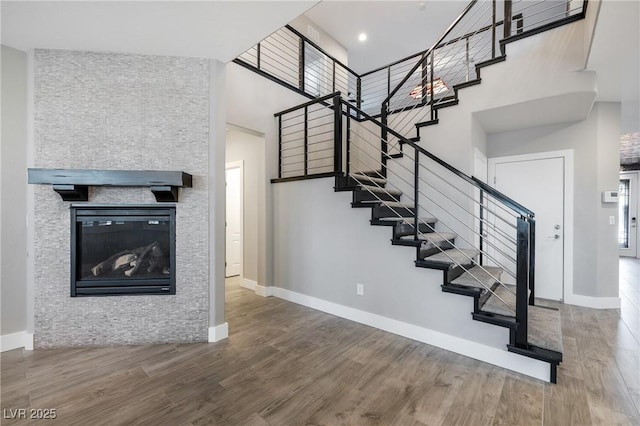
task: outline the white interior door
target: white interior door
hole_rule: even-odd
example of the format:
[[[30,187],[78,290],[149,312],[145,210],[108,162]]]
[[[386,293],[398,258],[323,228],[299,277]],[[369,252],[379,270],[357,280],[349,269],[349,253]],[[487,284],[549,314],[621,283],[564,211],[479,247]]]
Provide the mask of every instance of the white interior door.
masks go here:
[[[619,255],[622,256],[636,257],[637,253],[637,197],[638,193],[637,184],[637,173],[620,174],[619,195],[618,241],[619,249]]]
[[[242,274],[243,247],[242,248],[243,235],[242,203],[243,197],[243,171],[241,163],[239,164],[227,165],[226,172],[226,273],[226,277],[236,276]]]
[[[535,213],[535,287],[536,297],[555,300],[563,299],[564,281],[564,212],[565,205],[564,170],[564,158],[560,157],[535,159],[490,159],[490,175],[496,188]]]

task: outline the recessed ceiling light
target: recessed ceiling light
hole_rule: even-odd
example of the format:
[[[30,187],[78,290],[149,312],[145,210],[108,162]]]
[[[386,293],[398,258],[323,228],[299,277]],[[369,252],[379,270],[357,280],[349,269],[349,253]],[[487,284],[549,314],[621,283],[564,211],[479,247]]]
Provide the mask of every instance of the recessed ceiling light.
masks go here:
[[[361,33],[360,35],[359,33],[358,40],[362,42],[363,42],[367,40],[367,34],[365,33]]]

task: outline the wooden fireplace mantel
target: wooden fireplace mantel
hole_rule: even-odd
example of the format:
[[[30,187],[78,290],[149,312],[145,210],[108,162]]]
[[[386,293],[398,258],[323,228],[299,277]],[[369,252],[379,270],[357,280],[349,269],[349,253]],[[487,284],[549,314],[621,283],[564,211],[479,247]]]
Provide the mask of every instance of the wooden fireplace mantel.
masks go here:
[[[59,169],[28,168],[28,184],[48,184],[53,186],[53,190],[59,194],[64,201],[88,201],[88,186],[133,187],[149,187],[158,202],[178,202],[178,187],[192,187],[192,175],[181,171],[113,170],[60,169]]]

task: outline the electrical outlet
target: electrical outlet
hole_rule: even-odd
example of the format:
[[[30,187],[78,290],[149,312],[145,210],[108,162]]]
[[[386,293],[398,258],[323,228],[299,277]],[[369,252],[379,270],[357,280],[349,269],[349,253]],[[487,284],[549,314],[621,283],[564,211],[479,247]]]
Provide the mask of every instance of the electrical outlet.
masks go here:
[[[360,296],[362,296],[364,293],[364,285],[359,283],[357,283],[356,288],[356,294]]]
[[[609,215],[609,224],[611,225],[615,225],[615,216],[611,215],[610,217]]]

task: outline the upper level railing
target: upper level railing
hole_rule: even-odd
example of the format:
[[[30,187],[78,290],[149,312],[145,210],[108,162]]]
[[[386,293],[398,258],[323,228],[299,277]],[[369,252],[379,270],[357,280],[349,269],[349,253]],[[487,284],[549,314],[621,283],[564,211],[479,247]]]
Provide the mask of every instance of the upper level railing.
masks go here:
[[[360,79],[359,75],[288,24],[239,56],[234,62],[258,72],[268,78],[273,79],[280,83],[297,92],[312,98],[322,97],[335,92],[341,92],[346,100],[350,100],[358,105]]]
[[[367,112],[379,99],[381,107],[379,114],[383,122],[404,136],[411,137],[415,131],[415,124],[432,121],[438,118],[437,111],[440,104],[457,99],[457,89],[479,80],[479,66],[504,54],[504,44],[509,41],[538,33],[584,17],[587,1],[565,0],[473,0],[430,48],[390,66],[361,76],[363,98],[361,107]],[[396,82],[389,85],[386,93],[370,91],[371,81],[377,78]],[[404,76],[398,76],[400,70],[404,70]],[[393,73],[394,66],[399,72]],[[387,73],[382,78],[379,73]]]
[[[405,126],[414,118],[420,121],[435,119],[437,113],[431,107],[435,104],[451,99],[458,85],[477,79],[477,70],[475,65],[502,55],[505,42],[534,34],[584,17],[588,0],[472,0],[438,40],[430,48],[360,75],[292,27],[288,25],[275,32],[234,60],[238,64],[251,69],[310,98],[319,98],[340,90],[344,99],[373,117],[382,116],[381,105],[385,106],[388,114],[399,113],[427,106],[415,117],[409,118],[403,114]],[[397,126],[388,123],[393,129]]]

